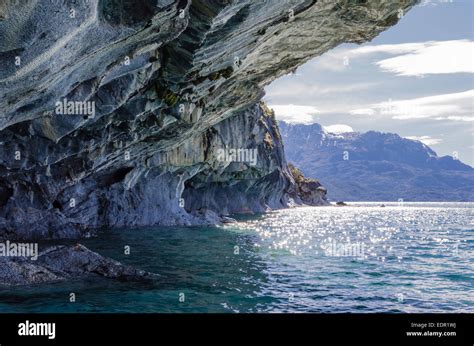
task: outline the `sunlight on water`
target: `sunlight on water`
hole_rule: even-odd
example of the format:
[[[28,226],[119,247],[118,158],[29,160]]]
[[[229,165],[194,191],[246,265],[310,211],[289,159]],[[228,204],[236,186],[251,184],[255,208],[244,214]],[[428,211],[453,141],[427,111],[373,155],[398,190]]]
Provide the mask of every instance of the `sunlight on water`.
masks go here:
[[[98,278],[90,280],[0,289],[0,312],[11,312],[474,312],[474,203],[406,203],[402,206],[392,203],[352,203],[345,207],[313,207],[281,210],[258,216],[240,217],[238,222],[221,227],[162,227],[108,231],[98,237],[81,241],[90,249],[135,267],[159,274],[159,280],[151,283],[123,282]],[[75,292],[79,298],[75,304],[68,303],[69,292]],[[122,252],[125,245],[130,246],[131,253],[128,257]],[[179,302],[180,293],[185,295],[185,301]]]
[[[297,296],[301,296],[301,305],[298,309],[310,311],[306,305],[311,304],[317,310],[355,311],[359,310],[380,311],[474,311],[474,228],[473,203],[384,203],[385,207],[381,207],[381,203],[351,203],[351,206],[302,208],[277,211],[265,215],[257,220],[242,221],[227,228],[240,232],[257,232],[258,236],[254,244],[264,258],[269,257],[270,268],[284,268],[300,286],[292,295],[294,304]],[[315,279],[319,288],[329,293],[328,305],[316,294]],[[280,278],[276,277],[272,287],[278,287]]]
[[[327,251],[342,246],[353,246],[360,245],[364,247],[364,258],[380,260],[387,259],[398,259],[405,253],[408,246],[406,242],[421,244],[433,241],[441,245],[431,250],[450,255],[454,251],[459,251],[459,247],[469,239],[459,239],[457,232],[474,228],[474,218],[471,208],[440,208],[433,206],[416,207],[407,205],[402,207],[395,204],[385,203],[386,207],[382,208],[380,204],[352,203],[353,206],[341,207],[329,207],[301,208],[271,212],[261,219],[238,223],[237,227],[233,226],[229,227],[241,230],[257,231],[261,241],[254,245],[260,247],[264,246],[271,250],[287,250],[290,254],[301,255],[309,255],[325,254],[332,255]]]

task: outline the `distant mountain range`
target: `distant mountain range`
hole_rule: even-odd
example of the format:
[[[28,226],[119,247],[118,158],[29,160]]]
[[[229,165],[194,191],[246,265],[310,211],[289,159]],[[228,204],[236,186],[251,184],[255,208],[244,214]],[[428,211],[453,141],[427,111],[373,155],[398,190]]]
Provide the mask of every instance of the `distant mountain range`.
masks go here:
[[[308,177],[317,178],[328,191],[328,198],[333,201],[396,201],[400,199],[407,201],[474,201],[474,169],[450,156],[439,157],[432,149],[419,141],[403,138],[396,134],[371,131],[364,133],[351,132],[340,134],[327,133],[319,124],[305,125],[280,122],[279,126],[285,148],[287,160],[295,165]]]

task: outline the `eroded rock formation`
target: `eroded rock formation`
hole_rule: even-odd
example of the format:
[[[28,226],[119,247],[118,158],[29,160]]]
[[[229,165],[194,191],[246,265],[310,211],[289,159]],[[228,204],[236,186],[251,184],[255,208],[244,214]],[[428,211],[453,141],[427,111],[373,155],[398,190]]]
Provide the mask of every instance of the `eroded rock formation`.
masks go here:
[[[292,200],[298,202],[294,180],[286,167],[281,141],[275,121],[258,102],[263,94],[263,87],[279,76],[289,73],[312,57],[319,55],[343,42],[365,42],[398,21],[398,17],[414,4],[415,0],[328,1],[304,0],[278,1],[232,0],[91,0],[87,1],[27,0],[7,0],[0,3],[0,232],[1,238],[67,238],[84,236],[94,227],[188,224],[218,222],[220,215],[236,212],[262,211],[285,206]],[[258,163],[222,161],[218,158],[219,149],[258,149]],[[70,110],[67,102],[76,102]]]
[[[325,187],[323,187],[319,181],[315,179],[305,177],[300,170],[290,163],[288,167],[294,179],[297,193],[302,202],[308,205],[323,205],[328,204],[326,197],[327,191]]]
[[[97,276],[125,281],[138,280],[154,280],[158,278],[158,275],[139,270],[129,266],[124,265],[114,260],[102,256],[79,244],[74,246],[66,246],[62,245],[49,247],[43,250],[36,259],[32,260],[24,257],[10,258],[0,257],[0,286],[12,286],[37,284],[53,282]]]

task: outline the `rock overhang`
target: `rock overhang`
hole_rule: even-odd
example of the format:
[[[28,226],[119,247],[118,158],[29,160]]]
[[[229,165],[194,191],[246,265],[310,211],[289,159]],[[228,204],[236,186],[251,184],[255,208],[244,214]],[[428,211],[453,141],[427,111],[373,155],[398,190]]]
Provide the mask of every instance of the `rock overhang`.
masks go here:
[[[339,1],[294,0],[290,1],[196,1],[96,1],[71,2],[69,7],[54,1],[6,1],[0,9],[0,57],[3,68],[0,74],[0,134],[4,143],[0,147],[0,186],[8,196],[0,207],[0,227],[14,233],[20,228],[31,227],[29,221],[45,223],[32,228],[36,234],[46,235],[62,227],[61,236],[69,233],[68,228],[81,230],[86,227],[159,224],[189,224],[200,222],[178,204],[189,180],[188,188],[202,179],[196,175],[224,172],[228,164],[217,161],[215,154],[217,145],[261,146],[265,158],[258,167],[244,174],[227,171],[227,184],[209,187],[213,194],[201,193],[211,199],[220,188],[226,191],[244,176],[247,180],[237,193],[241,203],[251,203],[257,211],[270,206],[285,205],[291,182],[279,136],[261,110],[253,108],[263,95],[263,87],[279,76],[289,73],[308,60],[344,42],[365,42],[396,23],[401,15],[417,2],[409,0]],[[95,116],[56,114],[54,105],[63,99],[94,102]],[[201,208],[209,206],[192,193],[192,203]],[[268,135],[276,145],[271,151],[262,145]],[[251,202],[245,195],[252,187],[256,189]],[[75,208],[68,208],[73,199]]]

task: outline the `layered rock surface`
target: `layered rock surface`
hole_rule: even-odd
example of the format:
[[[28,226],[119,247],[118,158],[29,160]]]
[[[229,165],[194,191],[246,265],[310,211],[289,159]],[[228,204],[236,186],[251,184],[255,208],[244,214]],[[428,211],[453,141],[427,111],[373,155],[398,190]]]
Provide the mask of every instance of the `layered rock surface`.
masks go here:
[[[327,190],[321,184],[318,180],[310,178],[306,178],[299,169],[297,169],[294,165],[290,163],[288,167],[295,181],[297,192],[297,194],[304,203],[310,205],[330,205],[326,198]]]
[[[258,102],[263,95],[263,87],[280,76],[288,73],[312,57],[319,55],[343,42],[365,42],[398,21],[398,17],[414,4],[415,0],[328,1],[304,0],[281,1],[227,0],[156,0],[22,1],[6,0],[0,4],[0,225],[0,238],[67,238],[84,236],[97,227],[188,224],[218,222],[221,215],[236,212],[252,212],[287,206],[292,201],[299,202],[293,177],[286,166],[281,140],[274,120]],[[215,153],[232,149],[258,149],[258,163],[221,161]],[[65,101],[94,102],[93,113],[76,107],[70,114],[56,105]]]
[[[158,278],[158,275],[150,273],[127,266],[109,258],[104,257],[88,249],[82,245],[78,244],[74,246],[67,246],[61,245],[49,247],[43,250],[36,259],[29,259],[22,257],[10,259],[0,257],[0,286],[11,286],[37,284],[46,283],[97,276],[124,281],[140,280],[154,280]]]

